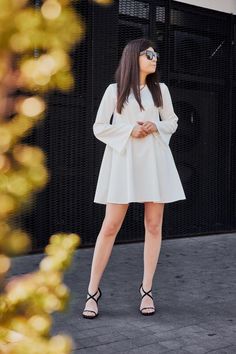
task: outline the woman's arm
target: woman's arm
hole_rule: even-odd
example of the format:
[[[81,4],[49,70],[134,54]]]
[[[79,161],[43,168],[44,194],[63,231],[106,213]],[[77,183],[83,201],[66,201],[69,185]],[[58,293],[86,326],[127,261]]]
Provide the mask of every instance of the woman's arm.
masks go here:
[[[113,113],[115,109],[116,103],[116,91],[113,84],[110,84],[106,89],[99,106],[96,117],[95,122],[93,125],[93,132],[97,139],[108,145],[114,149],[119,153],[123,151],[135,125],[127,122],[121,122],[113,124],[110,124],[110,120]]]
[[[161,117],[162,121],[155,122],[157,128],[162,140],[168,145],[171,137],[173,133],[177,130],[178,124],[178,118],[174,111],[172,101],[169,90],[166,84],[165,83],[161,83],[160,85],[162,94],[163,102],[163,108],[159,107],[159,113]]]

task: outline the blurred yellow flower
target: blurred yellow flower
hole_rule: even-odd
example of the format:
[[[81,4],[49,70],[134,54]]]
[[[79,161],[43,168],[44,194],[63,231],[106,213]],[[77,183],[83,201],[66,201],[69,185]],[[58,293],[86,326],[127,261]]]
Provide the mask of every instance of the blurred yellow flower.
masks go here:
[[[61,6],[59,2],[55,0],[46,0],[42,6],[41,9],[42,14],[46,19],[53,20],[57,18],[60,15],[61,11]]]

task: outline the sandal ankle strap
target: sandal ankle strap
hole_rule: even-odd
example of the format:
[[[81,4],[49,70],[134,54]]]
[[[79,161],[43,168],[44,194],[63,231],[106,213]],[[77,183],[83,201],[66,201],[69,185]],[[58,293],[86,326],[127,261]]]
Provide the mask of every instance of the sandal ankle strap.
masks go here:
[[[91,299],[92,299],[97,303],[102,294],[101,290],[99,287],[98,290],[94,293],[96,294],[91,295],[88,290],[87,295],[89,295],[89,296],[86,300],[86,302]],[[97,299],[94,298],[97,294],[99,291],[99,295]]]
[[[151,294],[149,293],[152,291],[152,287],[149,291],[146,292],[143,287],[143,284],[141,284],[139,289],[140,291],[141,287],[144,293],[142,296],[142,300],[144,296],[149,296],[153,301],[153,298]]]

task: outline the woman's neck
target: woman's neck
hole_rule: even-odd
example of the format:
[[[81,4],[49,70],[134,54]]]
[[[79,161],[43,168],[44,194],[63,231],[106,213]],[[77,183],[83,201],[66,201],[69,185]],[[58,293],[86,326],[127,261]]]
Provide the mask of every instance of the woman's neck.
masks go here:
[[[145,73],[140,72],[140,85],[145,85],[146,83],[146,75],[143,74]]]

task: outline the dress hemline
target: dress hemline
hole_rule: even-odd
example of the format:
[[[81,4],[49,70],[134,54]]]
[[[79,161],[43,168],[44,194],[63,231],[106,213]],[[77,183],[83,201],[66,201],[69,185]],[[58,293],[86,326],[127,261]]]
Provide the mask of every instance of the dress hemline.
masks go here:
[[[98,204],[102,204],[105,205],[109,203],[110,204],[123,204],[125,205],[131,203],[142,203],[146,202],[161,203],[169,203],[176,202],[182,200],[186,200],[186,197],[182,197],[184,198],[179,198],[177,199],[164,201],[156,200],[147,200],[141,201],[133,200],[125,202],[116,202],[108,201],[104,202],[95,200],[93,202]]]

